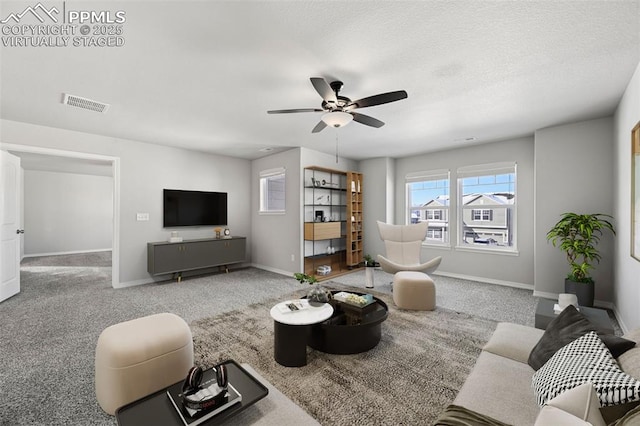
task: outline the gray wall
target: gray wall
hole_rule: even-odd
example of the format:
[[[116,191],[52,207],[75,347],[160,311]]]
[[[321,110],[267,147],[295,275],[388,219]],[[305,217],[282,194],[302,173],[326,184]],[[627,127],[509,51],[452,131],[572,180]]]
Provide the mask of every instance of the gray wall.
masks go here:
[[[534,140],[530,137],[507,141],[476,145],[469,147],[409,157],[396,160],[396,182],[395,186],[396,198],[395,209],[396,223],[401,224],[405,223],[406,209],[405,177],[408,173],[440,169],[450,169],[453,184],[451,188],[451,213],[455,212],[455,201],[457,193],[457,178],[455,173],[458,167],[509,161],[517,161],[517,255],[505,254],[487,251],[472,251],[447,248],[423,247],[422,254],[423,261],[438,256],[443,257],[438,273],[471,278],[480,278],[486,281],[532,288],[534,280],[533,239],[534,184],[533,163]],[[451,221],[450,238],[454,248],[457,241],[457,224]]]
[[[339,157],[337,164],[334,156],[305,148],[295,148],[284,152],[278,153],[252,161],[251,170],[251,197],[252,241],[253,264],[262,268],[287,275],[303,270],[303,244],[302,240],[304,211],[302,202],[303,192],[302,176],[304,167],[317,166],[343,171],[356,170],[357,162]],[[286,209],[285,214],[259,214],[259,172],[270,168],[285,167],[286,171],[285,183],[286,191]]]
[[[113,229],[113,181],[112,177],[30,170],[24,170],[24,227],[26,231],[24,235],[25,256],[49,254],[57,254],[111,249]]]
[[[256,266],[276,272],[287,273],[298,272],[301,260],[300,201],[301,194],[300,187],[301,178],[300,157],[300,148],[295,148],[284,152],[275,154],[252,161],[251,166],[251,201],[250,205],[252,226],[251,241],[252,263]],[[285,167],[285,214],[259,214],[260,200],[260,172],[279,167]]]
[[[128,140],[107,137],[5,120],[1,120],[0,140],[4,143],[30,145],[63,150],[120,157],[120,272],[119,281],[121,286],[139,284],[153,280],[147,272],[146,259],[146,242],[168,240],[170,230],[162,228],[162,188],[216,191],[228,192],[229,227],[234,235],[250,237],[251,228],[250,193],[251,164],[248,160],[214,155]],[[179,228],[180,235],[186,239],[210,237],[215,234],[212,227]],[[150,221],[136,221],[136,213],[150,213]],[[252,258],[248,247],[247,260]]]
[[[613,123],[610,117],[542,129],[535,132],[535,170],[536,174],[535,237],[535,294],[551,296],[564,292],[564,279],[570,271],[564,253],[546,241],[546,233],[559,219],[563,212],[613,214]],[[605,234],[598,247],[602,256],[602,260],[591,274],[596,282],[595,293],[596,301],[611,301],[613,288],[613,237],[609,234]]]
[[[385,254],[384,242],[380,239],[377,225],[377,221],[388,223],[394,223],[395,192],[395,160],[387,157],[371,159],[360,161],[360,170],[363,174],[363,207],[365,214],[363,218],[365,239],[364,244],[364,253],[372,255],[375,259],[378,254]]]
[[[640,63],[632,79],[629,84],[614,116],[614,180],[613,184],[614,192],[614,215],[617,220],[617,234],[615,241],[614,282],[613,300],[617,309],[616,316],[624,330],[640,327],[640,262],[630,256],[631,236],[631,164],[630,156],[631,148],[630,132],[640,119]]]

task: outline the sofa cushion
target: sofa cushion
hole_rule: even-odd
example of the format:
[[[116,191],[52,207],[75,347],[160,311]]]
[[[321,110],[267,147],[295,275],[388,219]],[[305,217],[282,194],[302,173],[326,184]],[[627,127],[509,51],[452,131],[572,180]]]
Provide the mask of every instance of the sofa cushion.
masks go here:
[[[482,351],[474,367],[459,392],[453,403],[512,425],[530,425],[534,423],[540,409],[530,386],[534,371],[526,364],[488,352]]]
[[[532,383],[540,406],[561,393],[584,383],[592,383],[603,406],[621,404],[631,401],[640,400],[640,383],[632,377],[620,370],[616,362],[604,344],[594,330],[570,343],[555,353],[547,363],[534,374]]]
[[[569,343],[580,337],[588,332],[596,329],[588,319],[584,315],[577,311],[573,305],[569,305],[555,318],[550,322],[539,341],[532,350],[527,361],[534,370],[537,370],[548,361],[555,352]],[[614,357],[616,358],[628,350],[635,346],[636,342],[612,335],[599,334],[601,338]]]
[[[526,364],[530,353],[542,336],[545,331],[538,329],[517,324],[503,322],[498,324],[492,336],[483,349],[494,354],[509,358]]]
[[[567,412],[552,406],[544,406],[536,419],[534,426],[549,426],[553,425],[572,426],[593,426],[588,422],[583,420]]]
[[[640,347],[636,346],[618,357],[617,361],[620,367],[624,372],[637,379],[640,379]],[[602,408],[601,411],[606,422],[609,423],[621,418],[629,411],[639,406],[640,402],[636,401],[622,405],[611,406]],[[640,329],[635,329],[623,335],[624,338],[637,342],[640,342]],[[634,419],[638,420],[639,416]]]
[[[606,426],[599,409],[600,403],[597,393],[591,383],[585,383],[564,392],[547,402],[546,406],[554,407],[562,410],[580,419],[588,422],[594,426]]]
[[[640,424],[640,405],[628,412],[622,417],[616,421],[610,426],[636,426]]]
[[[640,378],[640,347],[635,347],[626,352],[618,357],[618,362],[623,371],[636,378]],[[625,338],[636,342],[640,342],[640,329],[631,331],[623,336]]]

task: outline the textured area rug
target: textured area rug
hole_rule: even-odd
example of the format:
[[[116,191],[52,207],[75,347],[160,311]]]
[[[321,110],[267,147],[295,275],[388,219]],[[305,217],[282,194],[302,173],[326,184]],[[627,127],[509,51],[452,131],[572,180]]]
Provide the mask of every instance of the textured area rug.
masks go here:
[[[437,417],[454,399],[473,366],[483,346],[495,328],[496,322],[441,308],[429,312],[397,310],[389,295],[371,292],[389,305],[389,317],[382,325],[382,339],[375,348],[365,353],[350,355],[337,355],[327,354],[308,348],[308,365],[298,368],[283,367],[275,362],[273,356],[273,321],[269,314],[269,309],[279,301],[302,297],[302,290],[283,298],[273,299],[210,318],[195,321],[191,325],[195,343],[196,364],[208,367],[228,358],[251,365],[276,387],[324,425],[365,424],[432,424]],[[334,283],[325,283],[325,287],[334,290],[348,290],[351,288]]]

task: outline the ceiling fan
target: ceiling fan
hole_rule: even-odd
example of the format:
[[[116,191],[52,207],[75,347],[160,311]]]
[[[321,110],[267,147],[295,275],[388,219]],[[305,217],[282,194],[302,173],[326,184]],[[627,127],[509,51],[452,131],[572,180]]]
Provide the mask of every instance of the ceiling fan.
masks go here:
[[[328,126],[335,127],[342,127],[352,120],[365,125],[377,128],[382,127],[385,123],[372,117],[352,111],[356,109],[369,107],[401,100],[407,98],[407,92],[403,90],[384,93],[367,97],[354,101],[344,96],[338,94],[344,84],[340,81],[334,81],[329,84],[324,78],[318,77],[312,77],[310,80],[313,86],[323,100],[320,108],[307,108],[295,109],[273,110],[267,111],[268,114],[296,113],[305,112],[324,112],[320,122],[313,128],[312,133],[318,133]]]

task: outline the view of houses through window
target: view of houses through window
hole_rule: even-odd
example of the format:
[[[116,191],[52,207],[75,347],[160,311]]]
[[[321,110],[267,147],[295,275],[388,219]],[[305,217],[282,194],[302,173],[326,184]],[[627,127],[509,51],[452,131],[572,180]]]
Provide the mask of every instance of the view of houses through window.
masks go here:
[[[415,223],[427,221],[429,223],[429,227],[425,241],[434,244],[449,244],[449,202],[450,180],[448,170],[437,170],[432,172],[418,173],[407,176],[407,192],[409,223]]]
[[[283,213],[285,210],[285,168],[277,168],[275,169],[265,170],[260,172],[260,213]]]
[[[512,162],[463,167],[456,171],[458,185],[457,190],[457,211],[454,212],[453,223],[457,225],[458,240],[455,246],[467,248],[487,248],[510,251],[516,251],[515,209],[516,205],[516,164]],[[440,170],[406,175],[408,223],[429,222],[429,227],[424,243],[433,244],[449,245],[449,233],[451,219],[450,200],[450,180],[449,171]]]

